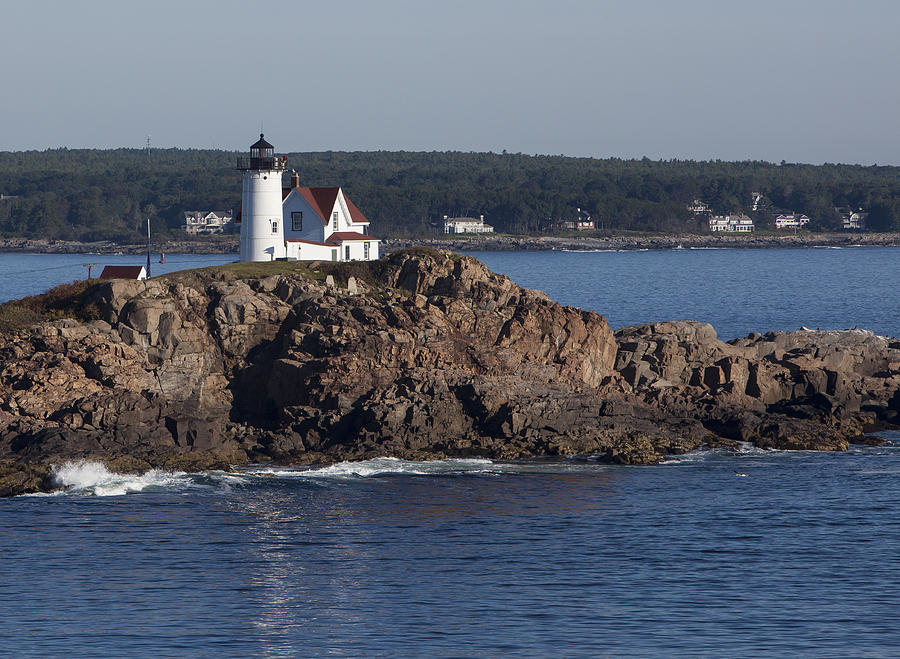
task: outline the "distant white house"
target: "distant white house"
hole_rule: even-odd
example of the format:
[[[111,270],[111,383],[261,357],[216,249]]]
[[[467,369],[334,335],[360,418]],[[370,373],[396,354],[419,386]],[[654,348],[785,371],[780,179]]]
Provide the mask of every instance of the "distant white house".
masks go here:
[[[756,213],[759,209],[760,202],[763,198],[762,194],[758,192],[751,192],[751,210]]]
[[[695,215],[698,215],[707,213],[711,213],[711,209],[708,204],[700,200],[696,199],[691,203],[687,205],[687,209]]]
[[[571,230],[576,231],[591,230],[595,229],[595,223],[589,213],[581,208],[576,208],[576,215],[574,219],[561,220],[556,222],[550,221],[548,228],[559,230]]]
[[[490,233],[494,231],[494,226],[484,223],[484,215],[480,215],[479,218],[465,217],[450,217],[443,215],[444,225],[444,233],[449,234],[476,233]]]
[[[809,223],[810,218],[803,213],[793,213],[786,214],[780,214],[775,217],[775,229],[799,229]]]
[[[230,233],[234,227],[232,211],[185,211],[183,215],[182,228],[187,234],[195,235],[200,234],[225,233]]]
[[[839,213],[842,221],[842,228],[845,230],[851,230],[864,228],[866,219],[868,214],[860,209],[856,211],[846,208],[835,208],[835,211]]]
[[[749,233],[754,231],[754,224],[751,218],[741,212],[723,216],[711,215],[709,219],[709,229],[713,232],[732,232]]]

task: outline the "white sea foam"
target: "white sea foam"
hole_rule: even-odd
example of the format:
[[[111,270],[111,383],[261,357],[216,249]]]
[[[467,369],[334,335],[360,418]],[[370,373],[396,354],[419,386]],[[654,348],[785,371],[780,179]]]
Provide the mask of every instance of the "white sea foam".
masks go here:
[[[469,475],[482,477],[509,474],[536,474],[591,473],[618,468],[585,456],[573,459],[562,458],[513,461],[496,461],[480,458],[450,459],[423,461],[411,461],[390,457],[384,457],[354,462],[343,462],[320,468],[298,467],[241,467],[238,473],[248,476],[293,479],[304,479],[310,482],[345,481],[383,476],[420,476],[424,477]]]
[[[660,461],[659,465],[668,465],[690,463],[694,463],[703,460],[705,457],[704,452],[693,452],[676,456],[672,456]]]
[[[185,485],[190,483],[190,476],[183,472],[171,472],[155,469],[140,475],[134,474],[121,474],[110,471],[103,463],[91,461],[73,461],[52,467],[53,484],[69,493],[88,494],[99,496],[115,496],[142,491],[148,488],[166,488],[181,484]]]
[[[781,451],[773,449],[766,449],[760,448],[748,442],[739,442],[735,448],[718,448],[712,449],[704,448],[678,455],[672,455],[661,461],[660,465],[671,465],[702,462],[707,460],[719,458],[738,457],[768,456],[779,453],[790,454],[795,454],[797,451]]]
[[[438,475],[463,472],[476,473],[492,470],[494,463],[486,459],[451,459],[428,461],[411,461],[390,457],[381,457],[368,460],[352,462],[340,462],[326,467],[293,469],[271,468],[241,471],[245,474],[252,475],[315,479],[352,479],[394,474],[401,475]]]
[[[609,249],[576,249],[560,248],[559,251],[570,253],[605,253],[621,251],[623,250]]]
[[[775,449],[761,448],[749,442],[740,442],[736,452],[742,455],[767,455],[772,453],[785,452]]]

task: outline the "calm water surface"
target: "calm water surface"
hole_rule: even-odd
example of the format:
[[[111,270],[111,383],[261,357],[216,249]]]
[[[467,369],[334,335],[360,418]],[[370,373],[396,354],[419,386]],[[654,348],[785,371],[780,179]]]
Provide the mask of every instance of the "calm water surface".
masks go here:
[[[699,452],[653,467],[612,467],[586,459],[499,463],[483,460],[413,463],[384,459],[308,471],[250,467],[233,473],[118,475],[92,464],[60,466],[58,482],[72,489],[52,495],[1,500],[0,656],[263,657],[352,656],[897,657],[900,609],[900,433],[882,448],[857,447],[844,454],[769,451]],[[855,250],[764,250],[745,253],[483,254],[488,265],[567,303],[599,309],[616,325],[675,317],[710,319],[726,338],[759,329],[812,325],[867,326],[898,336],[896,249],[862,248]],[[840,300],[808,303],[800,292],[812,286],[823,292],[831,252],[853,254],[841,266],[849,280],[868,270],[878,295],[848,283]],[[732,280],[758,280],[747,271],[748,256],[770,260],[756,275],[804,271],[809,277],[800,288],[772,279],[770,288],[788,295],[745,314],[761,298],[757,288],[743,289]],[[711,302],[713,275],[729,294]]]
[[[769,249],[696,249],[607,252],[468,252],[493,270],[507,275],[521,285],[542,290],[559,302],[604,313],[613,328],[664,320],[696,320],[713,323],[723,341],[756,332],[796,330],[801,326],[825,329],[865,328],[888,336],[900,336],[900,247],[849,247],[843,248]]]
[[[146,266],[147,256],[95,254],[30,254],[0,253],[0,302],[40,293],[60,284],[88,278],[87,264],[96,264],[91,276],[97,278],[105,265],[119,265]],[[151,274],[154,276],[180,270],[225,264],[239,260],[237,255],[166,254],[166,264],[159,263],[160,253],[153,253],[151,260]]]
[[[4,501],[2,601],[8,604],[0,623],[8,656],[545,656],[822,657],[896,656],[898,645],[900,519],[900,444],[837,455],[754,451],[694,454],[656,467],[611,467],[572,460],[506,464],[475,460],[422,464],[380,460],[316,471],[194,475],[161,474],[139,479],[92,474],[68,479],[81,487],[70,494]]]

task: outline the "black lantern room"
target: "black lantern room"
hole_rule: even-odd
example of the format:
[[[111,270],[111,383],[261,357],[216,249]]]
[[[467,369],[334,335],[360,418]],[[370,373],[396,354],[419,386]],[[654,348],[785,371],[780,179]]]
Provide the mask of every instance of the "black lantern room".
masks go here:
[[[283,169],[286,158],[280,160],[275,157],[273,145],[267,142],[264,138],[264,134],[260,132],[260,139],[250,147],[250,157],[242,156],[238,158],[237,170],[279,170]]]

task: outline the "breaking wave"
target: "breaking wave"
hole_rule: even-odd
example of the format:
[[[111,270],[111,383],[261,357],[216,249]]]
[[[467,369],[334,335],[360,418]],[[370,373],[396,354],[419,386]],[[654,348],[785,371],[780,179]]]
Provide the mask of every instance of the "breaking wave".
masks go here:
[[[321,480],[344,480],[396,475],[432,476],[480,475],[591,472],[606,470],[612,467],[585,456],[574,458],[535,459],[503,462],[480,458],[447,459],[428,461],[412,461],[389,457],[383,457],[354,462],[343,462],[324,467],[312,468],[308,467],[292,468],[269,467],[241,468],[239,474],[251,476]]]
[[[661,465],[671,465],[702,462],[712,460],[732,460],[736,458],[770,456],[777,454],[783,454],[788,455],[801,453],[796,451],[785,451],[774,449],[760,448],[748,442],[740,442],[736,448],[717,448],[713,449],[703,448],[683,454],[669,456],[660,462]]]
[[[348,482],[354,480],[396,476],[437,477],[456,476],[487,477],[503,475],[597,473],[621,467],[600,462],[599,456],[579,456],[498,461],[482,458],[464,458],[427,461],[415,461],[389,457],[380,457],[367,460],[342,462],[322,467],[254,465],[240,466],[229,472],[219,471],[192,473],[154,469],[142,474],[125,474],[111,471],[102,462],[81,460],[66,462],[51,468],[55,492],[27,496],[121,496],[136,493],[159,491],[205,491],[211,493],[224,493],[241,486],[256,486],[271,479],[305,483]],[[764,449],[743,443],[733,448],[701,449],[680,455],[672,455],[661,461],[659,466],[669,466],[713,462],[731,463],[735,460],[779,456],[796,457],[811,452]],[[889,441],[882,447],[851,446],[850,453],[895,454],[900,448],[900,432],[881,433]]]
[[[602,471],[614,467],[599,463],[588,455],[572,458],[538,459],[500,462],[479,458],[449,459],[426,461],[415,461],[384,457],[352,462],[342,462],[322,467],[241,466],[230,472],[216,471],[192,473],[154,469],[142,474],[125,474],[112,471],[101,462],[91,461],[71,461],[52,467],[52,479],[57,491],[24,496],[117,496],[158,491],[204,490],[219,493],[228,491],[234,486],[258,485],[271,479],[312,483],[320,483],[394,476],[434,477],[439,476],[497,476],[505,474],[541,474]]]
[[[352,462],[342,462],[324,467],[312,468],[308,467],[292,468],[270,467],[241,469],[240,473],[248,475],[291,478],[324,479],[345,479],[364,478],[388,475],[438,475],[468,473],[482,473],[495,469],[495,463],[486,459],[451,459],[428,461],[412,461],[389,457],[379,457],[374,459]]]
[[[72,495],[93,496],[118,496],[145,491],[183,489],[198,487],[228,487],[231,483],[242,482],[241,478],[221,472],[211,472],[200,474],[191,474],[183,472],[154,469],[142,474],[124,474],[111,471],[101,462],[80,460],[67,462],[52,467],[51,474],[53,484],[59,489],[52,493],[37,496]]]

